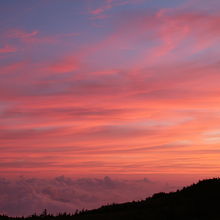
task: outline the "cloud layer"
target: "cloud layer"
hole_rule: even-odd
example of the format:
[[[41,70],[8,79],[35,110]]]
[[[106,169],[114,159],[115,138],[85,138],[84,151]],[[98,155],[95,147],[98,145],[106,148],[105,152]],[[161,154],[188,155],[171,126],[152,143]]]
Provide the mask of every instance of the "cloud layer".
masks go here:
[[[50,213],[57,214],[60,212],[67,212],[74,213],[76,210],[96,208],[102,205],[107,204],[143,199],[155,192],[160,190],[164,191],[168,191],[176,189],[176,187],[172,187],[168,185],[150,181],[150,180],[146,178],[138,180],[132,180],[112,179],[107,176],[103,178],[86,178],[74,179],[60,176],[52,179],[26,178],[22,177],[13,180],[2,178],[0,180],[0,214],[6,214],[12,216],[27,216],[35,213],[39,214],[46,208]]]

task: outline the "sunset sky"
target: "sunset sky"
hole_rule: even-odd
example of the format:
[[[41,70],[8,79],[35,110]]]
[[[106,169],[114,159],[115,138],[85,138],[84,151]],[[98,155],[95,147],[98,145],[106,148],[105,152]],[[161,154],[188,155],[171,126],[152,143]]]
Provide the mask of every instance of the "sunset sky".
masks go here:
[[[218,176],[220,172],[220,23],[220,1],[215,0],[63,0],[0,0],[0,185],[8,183],[8,199],[11,191],[17,189],[17,181],[34,186],[42,184],[51,185],[47,177],[51,177],[55,188],[57,181],[81,185],[66,177],[74,178],[96,184],[111,186],[114,178],[122,184],[122,178],[130,178],[128,185],[137,186],[131,182],[138,178],[151,178],[157,181],[169,180],[178,181],[193,181],[199,178]],[[10,214],[23,214],[22,207],[10,212],[12,205],[9,200],[6,207],[2,207],[6,200],[0,199],[0,212],[4,211]],[[76,203],[73,207],[94,207],[102,202],[91,199],[83,204]],[[67,208],[59,204],[55,205],[50,209],[71,210],[71,202]],[[149,184],[150,180],[142,179],[142,187],[145,180]],[[114,201],[113,197],[102,201]],[[11,180],[20,176],[25,179]],[[32,183],[25,178],[34,178]],[[35,210],[33,205],[30,212]],[[94,191],[101,190],[94,187]],[[130,196],[122,199],[134,198]]]

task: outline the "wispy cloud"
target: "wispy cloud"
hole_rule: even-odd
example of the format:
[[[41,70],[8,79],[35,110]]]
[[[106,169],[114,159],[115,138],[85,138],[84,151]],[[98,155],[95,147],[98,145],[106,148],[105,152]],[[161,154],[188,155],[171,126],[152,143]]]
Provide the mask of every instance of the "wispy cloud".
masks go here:
[[[10,45],[5,45],[1,48],[0,49],[0,54],[8,53],[12,53],[17,51],[18,50],[14,47]]]
[[[96,174],[125,173],[129,174],[172,173],[207,173],[217,174],[219,169],[218,135],[206,135],[219,130],[220,115],[219,110],[219,79],[219,39],[220,35],[219,22],[219,2],[215,1],[208,5],[204,0],[200,5],[193,1],[184,1],[180,7],[177,0],[173,2],[135,1],[98,1],[94,4],[73,3],[69,5],[58,3],[51,5],[53,13],[40,1],[35,8],[26,11],[23,15],[5,16],[10,24],[5,27],[0,38],[1,47],[0,78],[0,135],[2,175],[8,172],[12,175],[18,174],[41,173],[71,174],[71,172]],[[100,20],[101,28],[92,27],[91,17],[108,16],[108,19]],[[17,23],[10,22],[15,16]],[[40,17],[38,11],[42,12]]]

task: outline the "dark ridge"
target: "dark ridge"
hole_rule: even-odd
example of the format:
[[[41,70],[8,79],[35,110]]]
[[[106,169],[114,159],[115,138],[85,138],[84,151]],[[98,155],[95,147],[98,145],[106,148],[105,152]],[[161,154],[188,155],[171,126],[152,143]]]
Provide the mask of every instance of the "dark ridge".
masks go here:
[[[56,220],[63,219],[67,220],[71,219],[75,220],[121,220],[125,219],[130,220],[183,220],[215,220],[220,219],[220,178],[215,178],[211,179],[203,180],[197,183],[187,187],[185,187],[181,190],[177,190],[176,192],[164,193],[163,192],[155,194],[153,196],[141,201],[136,201],[119,204],[113,204],[105,206],[92,210],[85,210],[77,211],[73,214],[62,213],[55,216],[50,214],[49,215],[45,209],[41,215],[33,215],[25,218],[23,217],[18,217],[14,218],[2,215],[0,219],[9,220],[36,220],[43,219],[48,220],[52,219]]]

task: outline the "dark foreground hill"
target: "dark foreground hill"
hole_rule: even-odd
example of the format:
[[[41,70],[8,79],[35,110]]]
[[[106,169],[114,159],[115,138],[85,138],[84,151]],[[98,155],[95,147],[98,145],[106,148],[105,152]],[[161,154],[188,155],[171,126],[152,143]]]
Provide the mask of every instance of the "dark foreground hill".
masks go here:
[[[41,219],[50,220],[57,220],[61,219],[70,220],[118,220],[140,220],[144,219],[147,220],[203,220],[203,219],[210,220],[220,220],[220,178],[210,179],[201,181],[188,187],[185,187],[181,190],[177,190],[176,192],[166,193],[158,193],[150,197],[145,200],[120,204],[114,204],[102,207],[98,209],[83,211],[73,214],[74,215],[64,213],[56,216],[50,215],[45,211],[41,215],[37,216],[35,215],[25,218],[27,220],[37,220]],[[0,219],[16,219],[5,216],[0,216]],[[24,218],[15,218],[18,220],[22,220]]]

